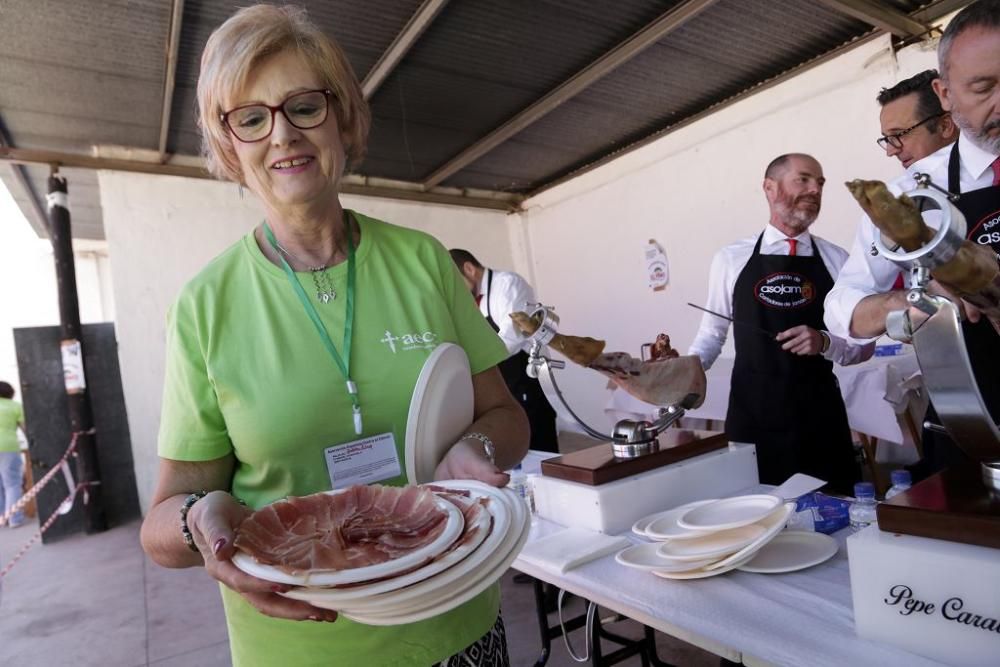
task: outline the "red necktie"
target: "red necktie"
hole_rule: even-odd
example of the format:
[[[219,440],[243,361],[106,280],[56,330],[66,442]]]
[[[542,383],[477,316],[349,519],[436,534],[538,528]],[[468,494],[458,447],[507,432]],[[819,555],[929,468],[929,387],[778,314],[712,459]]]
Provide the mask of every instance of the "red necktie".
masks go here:
[[[791,238],[787,238],[786,240],[789,244],[790,249],[789,252],[789,256],[795,256],[797,247],[797,239]]]
[[[1000,185],[1000,157],[992,162],[991,166],[993,173],[993,181],[992,185],[995,187]]]

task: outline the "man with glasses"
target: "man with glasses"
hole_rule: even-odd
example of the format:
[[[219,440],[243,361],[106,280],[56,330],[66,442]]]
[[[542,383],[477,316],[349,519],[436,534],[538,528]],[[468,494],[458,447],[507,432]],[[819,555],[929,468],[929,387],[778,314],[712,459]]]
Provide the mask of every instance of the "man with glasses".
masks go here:
[[[930,69],[904,80],[889,88],[883,88],[876,99],[881,106],[880,121],[882,136],[877,139],[878,145],[884,149],[889,157],[896,157],[906,168],[952,144],[958,138],[958,131],[949,113],[943,110],[931,83],[939,77],[937,70]]]
[[[1000,32],[1000,0],[980,0],[960,12],[948,25],[938,47],[940,77],[931,82],[944,110],[948,112],[961,133],[957,141],[910,165],[907,174],[889,185],[895,195],[915,188],[914,173],[927,173],[935,185],[962,196],[955,203],[968,222],[968,239],[991,247],[1000,254],[1000,234],[991,233],[989,227],[1000,220]],[[875,227],[866,217],[860,226],[849,257],[825,303],[825,321],[832,334],[870,340],[884,333],[887,313],[908,308],[905,290],[890,290],[900,269],[873,250]],[[980,320],[979,312],[964,303],[968,320],[962,328],[981,394],[994,420],[1000,419],[1000,338],[990,323]],[[914,470],[914,477],[924,476],[961,461],[965,455],[946,437],[936,437],[926,429],[923,435],[924,462]],[[933,280],[930,289],[947,295],[946,291]],[[930,410],[928,419],[936,422],[936,415]]]

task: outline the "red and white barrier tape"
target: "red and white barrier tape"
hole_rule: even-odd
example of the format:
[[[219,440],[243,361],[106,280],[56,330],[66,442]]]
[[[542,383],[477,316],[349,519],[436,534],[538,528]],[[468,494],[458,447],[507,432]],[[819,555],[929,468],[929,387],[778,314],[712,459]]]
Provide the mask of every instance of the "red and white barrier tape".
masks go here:
[[[30,489],[10,508],[0,518],[0,527],[6,525],[11,517],[26,506],[58,472],[62,471],[67,482],[67,488],[73,488],[72,478],[68,463],[68,458],[73,455],[80,435],[92,434],[96,431],[92,427],[89,431],[73,433],[70,444],[61,459]]]
[[[59,506],[41,526],[35,534],[17,553],[0,572],[0,580],[2,580],[14,566],[41,537],[44,532],[49,528],[60,515],[64,514],[71,508],[75,498],[79,491],[88,485],[82,483],[76,485]]]

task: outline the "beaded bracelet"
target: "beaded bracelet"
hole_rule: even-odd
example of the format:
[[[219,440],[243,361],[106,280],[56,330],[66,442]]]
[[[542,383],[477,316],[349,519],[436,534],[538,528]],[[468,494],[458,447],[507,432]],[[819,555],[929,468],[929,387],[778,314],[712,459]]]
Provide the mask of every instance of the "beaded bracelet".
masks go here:
[[[184,541],[188,548],[195,552],[199,552],[187,523],[187,516],[190,509],[196,502],[207,495],[208,491],[198,491],[190,494],[185,500],[180,509],[180,513],[181,533]]]

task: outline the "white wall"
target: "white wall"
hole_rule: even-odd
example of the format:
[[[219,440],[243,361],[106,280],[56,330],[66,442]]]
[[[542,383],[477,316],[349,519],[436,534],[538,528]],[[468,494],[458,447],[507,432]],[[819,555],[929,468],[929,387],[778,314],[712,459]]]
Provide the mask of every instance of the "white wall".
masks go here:
[[[248,192],[242,200],[235,185],[210,181],[101,171],[99,178],[105,229],[115,278],[114,297],[118,307],[117,328],[120,360],[140,501],[145,510],[154,485],[157,461],[156,446],[164,365],[165,314],[181,286],[212,258],[239,239],[262,219],[262,209]],[[344,205],[380,219],[429,232],[447,246],[461,245],[480,256],[483,262],[506,268],[513,265],[506,214],[499,212],[351,196],[341,198]]]
[[[684,352],[692,341],[700,321],[700,313],[684,304],[706,302],[708,266],[714,253],[726,243],[761,231],[767,221],[767,204],[761,189],[763,169],[772,158],[787,152],[809,152],[821,162],[828,180],[821,214],[811,231],[849,249],[861,212],[842,183],[853,178],[891,179],[902,170],[897,160],[887,158],[874,141],[880,135],[876,97],[880,89],[937,64],[934,46],[913,46],[893,56],[886,36],[731,106],[602,167],[534,197],[525,203],[531,269],[540,299],[558,309],[563,332],[607,339],[609,350],[624,350],[638,356],[640,346],[662,331],[670,335],[674,346]],[[600,376],[572,368],[563,384],[572,404],[594,423],[602,423],[607,392]],[[643,256],[644,245],[653,237],[666,249],[672,282],[665,291],[653,293],[647,286]],[[723,355],[733,355],[731,339]]]
[[[16,388],[20,400],[20,378],[18,373],[13,334],[13,328],[44,326],[58,326],[60,322],[55,270],[51,244],[47,239],[39,239],[5,187],[0,182],[0,229],[3,233],[3,241],[0,245],[0,380],[7,381]],[[114,313],[105,242],[74,241],[74,256],[81,323],[113,321]]]

